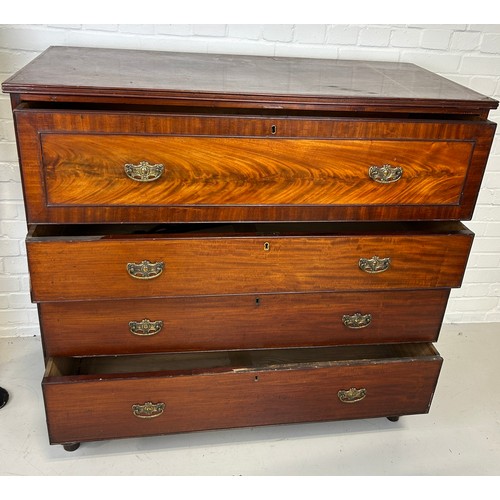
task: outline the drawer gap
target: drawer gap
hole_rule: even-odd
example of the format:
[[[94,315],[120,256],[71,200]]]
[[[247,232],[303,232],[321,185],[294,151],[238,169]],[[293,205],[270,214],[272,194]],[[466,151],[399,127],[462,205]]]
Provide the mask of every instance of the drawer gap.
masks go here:
[[[58,102],[48,102],[51,97],[43,94],[22,94],[23,102],[16,107],[16,111],[38,111],[47,112],[56,111],[85,112],[139,113],[183,117],[204,117],[208,116],[231,117],[236,115],[246,118],[316,118],[337,119],[353,118],[426,121],[430,120],[437,121],[484,121],[484,117],[477,110],[473,110],[469,113],[459,111],[447,113],[434,112],[432,111],[419,113],[396,111],[352,111],[284,109],[274,109],[253,107],[241,108],[226,106],[220,108],[200,106],[184,106],[180,107],[160,100],[150,99],[151,104],[139,102],[115,103],[109,102],[109,98],[96,98],[94,102],[82,102],[71,96],[58,96]]]
[[[267,350],[219,352],[174,353],[143,355],[108,356],[92,357],[60,357],[52,358],[48,361],[45,377],[45,382],[55,381],[59,378],[75,376],[86,380],[91,379],[110,378],[124,376],[149,376],[153,373],[170,376],[231,372],[278,370],[327,367],[339,364],[351,365],[365,363],[413,361],[417,359],[441,359],[433,345],[428,343],[417,343],[415,344],[401,344],[295,349],[271,349]]]
[[[39,224],[31,226],[28,235],[28,241],[67,239],[97,240],[106,239],[143,238],[186,238],[193,237],[197,238],[240,237],[267,237],[320,236],[324,235],[333,236],[392,234],[416,235],[421,234],[439,234],[443,233],[454,234],[459,233],[470,234],[469,230],[460,221],[418,222],[400,222],[357,223],[343,222],[292,223],[220,224],[197,223],[189,224],[124,224],[116,225],[112,224],[102,225],[87,224],[79,225],[47,225]]]

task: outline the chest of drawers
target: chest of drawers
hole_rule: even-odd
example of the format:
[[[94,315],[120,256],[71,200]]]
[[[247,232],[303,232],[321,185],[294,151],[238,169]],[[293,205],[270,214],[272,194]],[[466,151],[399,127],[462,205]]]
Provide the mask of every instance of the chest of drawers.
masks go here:
[[[50,442],[74,450],[83,441],[268,424],[406,415],[428,412],[443,360],[432,344],[437,340],[450,289],[461,285],[474,235],[459,221],[471,218],[496,126],[486,118],[497,102],[409,64],[211,55],[52,47],[3,84],[3,91],[11,93],[28,221],[27,249],[33,301],[38,304],[46,370],[42,383]]]

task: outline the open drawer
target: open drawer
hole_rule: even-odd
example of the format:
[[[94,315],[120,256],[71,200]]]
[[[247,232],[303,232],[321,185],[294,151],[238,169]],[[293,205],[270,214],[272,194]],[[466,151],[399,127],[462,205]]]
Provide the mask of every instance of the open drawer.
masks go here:
[[[341,223],[296,225],[289,224],[221,225],[208,228],[204,225],[112,226],[32,226],[26,242],[33,300],[37,302],[164,297],[203,295],[304,292],[369,291],[403,289],[451,288],[460,287],[473,239],[473,233],[459,222],[410,224],[402,223],[356,224]]]
[[[190,431],[298,422],[393,416],[428,412],[443,360],[431,344],[416,344],[275,350],[166,354],[141,356],[62,358],[49,358],[43,386],[50,439],[51,444],[65,444],[83,441],[162,434]]]
[[[367,118],[342,116],[280,116],[275,113],[259,116],[253,114],[234,116],[215,114],[121,112],[107,109],[87,110],[38,109],[24,105],[16,109],[15,115],[29,220],[40,223],[165,222],[261,221],[402,220],[470,220],[495,131],[495,124],[484,120]]]

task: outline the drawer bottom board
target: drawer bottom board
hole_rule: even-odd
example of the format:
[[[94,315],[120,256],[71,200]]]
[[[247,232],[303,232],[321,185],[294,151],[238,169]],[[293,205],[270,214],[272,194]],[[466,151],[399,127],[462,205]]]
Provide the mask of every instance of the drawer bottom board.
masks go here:
[[[52,444],[164,434],[191,431],[277,424],[363,418],[424,413],[428,412],[443,360],[430,344],[399,345],[279,350],[244,352],[225,352],[89,358],[55,358],[49,360],[43,386],[50,440]]]

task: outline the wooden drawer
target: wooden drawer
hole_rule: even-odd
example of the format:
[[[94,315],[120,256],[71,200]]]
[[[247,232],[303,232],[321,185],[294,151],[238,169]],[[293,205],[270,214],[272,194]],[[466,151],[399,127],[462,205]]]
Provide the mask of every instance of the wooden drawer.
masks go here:
[[[306,220],[470,219],[494,131],[494,125],[486,122],[411,122],[383,120],[257,117],[191,116],[42,111],[20,109],[16,112],[30,219],[37,222],[144,222]]]
[[[186,351],[221,350],[317,346],[402,342],[433,341],[437,340],[449,293],[448,289],[430,290],[334,293],[241,295],[166,298],[162,299],[89,301],[39,304],[45,351],[48,356],[71,356]]]
[[[354,225],[332,224],[307,225],[302,229],[289,225],[253,226],[243,233],[223,227],[212,232],[190,226],[181,234],[179,228],[161,227],[166,233],[134,232],[134,228],[117,227],[118,234],[112,235],[110,227],[105,226],[101,235],[98,228],[69,227],[65,236],[63,228],[35,227],[27,239],[27,249],[31,278],[33,301],[44,301],[164,297],[168,296],[330,291],[447,288],[460,286],[474,235],[460,223],[411,225],[401,224]]]
[[[179,354],[119,357],[75,358],[54,358],[49,360],[43,386],[49,432],[51,444],[200,430],[297,422],[392,416],[428,412],[439,373],[442,360],[433,347],[427,344],[409,344],[404,346],[387,345],[358,348],[335,348],[202,354]]]

